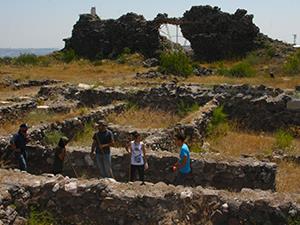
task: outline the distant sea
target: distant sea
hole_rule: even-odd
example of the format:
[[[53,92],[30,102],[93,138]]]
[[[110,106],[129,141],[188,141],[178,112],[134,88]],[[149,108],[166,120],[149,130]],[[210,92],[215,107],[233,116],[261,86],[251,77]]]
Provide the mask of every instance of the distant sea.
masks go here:
[[[27,53],[32,54],[39,55],[37,56],[45,55],[49,54],[60,49],[55,48],[0,48],[0,57],[18,57],[19,55]]]

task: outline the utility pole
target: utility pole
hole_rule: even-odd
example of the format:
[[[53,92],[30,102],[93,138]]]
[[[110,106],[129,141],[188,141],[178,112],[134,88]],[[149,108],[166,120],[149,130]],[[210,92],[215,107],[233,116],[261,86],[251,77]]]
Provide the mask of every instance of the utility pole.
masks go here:
[[[293,34],[293,36],[294,40],[293,45],[296,45],[297,44],[296,40],[297,38],[297,34]]]
[[[176,28],[176,44],[178,44],[179,30],[179,26],[177,23]]]

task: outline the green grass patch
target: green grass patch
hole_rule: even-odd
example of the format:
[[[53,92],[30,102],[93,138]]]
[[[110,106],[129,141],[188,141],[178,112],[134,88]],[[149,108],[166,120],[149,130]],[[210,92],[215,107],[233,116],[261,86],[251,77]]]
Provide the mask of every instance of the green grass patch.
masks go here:
[[[21,54],[21,55],[14,59],[14,63],[17,65],[23,65],[21,66],[28,65],[37,65],[39,62],[39,60],[37,56],[33,54]]]
[[[40,211],[37,209],[32,207],[26,225],[50,225],[57,224],[53,216],[50,212],[46,211]]]
[[[291,133],[281,129],[276,132],[275,137],[276,141],[275,146],[276,149],[285,150],[289,150],[291,149],[293,145],[293,141],[294,139]]]
[[[50,131],[45,133],[44,140],[45,143],[52,146],[56,146],[58,143],[61,137],[65,136],[61,131],[53,130],[55,131]]]
[[[288,225],[299,225],[300,223],[300,216],[292,217],[290,216],[288,219]]]
[[[70,143],[71,145],[80,146],[90,146],[92,143],[92,138],[95,132],[94,123],[95,122],[90,122],[85,124],[83,129],[74,136]]]
[[[60,53],[59,59],[64,62],[67,63],[69,63],[75,60],[77,57],[74,50],[72,49],[68,49],[70,50],[66,50],[61,52]]]
[[[238,77],[252,77],[255,75],[255,71],[252,67],[249,62],[241,62],[234,65],[230,68],[226,68],[222,63],[218,69],[218,73],[221,75],[225,76]],[[254,63],[253,61],[252,63]]]
[[[160,62],[159,71],[166,74],[171,74],[186,77],[192,74],[193,70],[192,64],[190,59],[184,52],[180,51],[176,51],[172,52],[163,52],[160,57]]]
[[[219,106],[221,107],[217,107],[213,112],[213,114],[210,123],[208,124],[206,132],[207,132],[208,137],[215,139],[222,136],[226,135],[230,129],[230,126],[227,119],[228,116],[227,115],[224,111],[223,106]]]
[[[182,118],[186,116],[190,113],[198,111],[200,107],[198,103],[192,103],[194,104],[187,103],[182,100],[180,100],[178,104],[177,102],[177,115],[178,115]]]
[[[299,50],[294,54],[289,56],[283,66],[283,70],[286,74],[293,75],[300,73],[300,50]]]

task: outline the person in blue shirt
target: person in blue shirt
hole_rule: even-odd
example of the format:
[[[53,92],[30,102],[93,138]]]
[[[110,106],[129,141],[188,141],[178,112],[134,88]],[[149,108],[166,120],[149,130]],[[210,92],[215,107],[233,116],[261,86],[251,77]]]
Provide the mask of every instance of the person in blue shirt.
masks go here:
[[[17,160],[19,165],[19,169],[23,171],[27,171],[28,167],[27,168],[28,161],[27,163],[28,157],[27,148],[26,146],[29,141],[29,139],[27,135],[28,126],[25,124],[21,124],[19,128],[19,131],[13,137],[10,142],[11,147],[14,151],[16,159]]]
[[[180,152],[179,159],[173,167],[173,171],[176,172],[177,172],[174,182],[175,185],[184,185],[187,177],[190,175],[191,171],[191,164],[189,147],[185,143],[185,139],[184,135],[180,134],[176,134],[175,137],[175,143],[179,148],[180,146]]]

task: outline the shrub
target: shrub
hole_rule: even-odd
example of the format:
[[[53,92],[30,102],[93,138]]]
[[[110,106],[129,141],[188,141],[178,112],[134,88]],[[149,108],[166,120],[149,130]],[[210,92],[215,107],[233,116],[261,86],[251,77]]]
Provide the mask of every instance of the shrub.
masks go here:
[[[39,65],[43,66],[44,67],[48,67],[54,60],[55,59],[51,58],[51,56],[40,56],[39,58],[38,56]]]
[[[0,64],[2,64],[7,65],[12,63],[12,58],[10,57],[5,57],[1,58],[0,56]]]
[[[188,114],[192,112],[194,112],[200,109],[198,108],[200,107],[198,103],[192,103],[194,104],[187,103],[182,100],[180,100],[178,104],[177,102],[177,115],[181,116],[179,117],[184,117]]]
[[[248,62],[241,62],[237,64],[236,64],[230,68],[225,68],[222,64],[221,66],[218,70],[218,73],[221,75],[227,76],[240,77],[252,77],[255,73],[254,69],[251,66]]]
[[[292,147],[292,143],[294,138],[293,137],[289,132],[282,130],[278,130],[275,135],[276,142],[275,145],[276,148],[284,150],[288,150]]]
[[[60,60],[61,60],[66,63],[69,63],[76,59],[76,55],[74,50],[73,49],[69,49],[69,50],[62,51],[60,56]]]
[[[276,54],[276,49],[274,47],[270,46],[269,45],[266,49],[266,54],[269,58],[273,58]]]
[[[45,143],[52,146],[56,146],[58,143],[61,137],[65,135],[61,132],[56,130],[54,131],[50,131],[45,133],[45,135],[44,139]]]
[[[94,124],[94,122],[92,121],[90,122],[85,124],[83,129],[74,136],[71,142],[71,144],[76,145],[82,146],[91,145],[92,143],[92,138],[95,131]]]
[[[288,219],[288,225],[299,225],[300,223],[300,216],[292,217],[290,216]]]
[[[164,73],[182,76],[186,77],[192,74],[193,70],[191,62],[189,58],[184,52],[180,51],[175,51],[173,52],[165,52],[161,54],[160,59],[160,65],[159,70]]]
[[[300,72],[300,54],[298,53],[293,55],[292,55],[288,57],[287,61],[284,63],[283,68],[284,72],[288,74],[292,74],[290,75],[296,74]]]
[[[243,61],[245,63],[251,65],[256,65],[262,62],[263,59],[256,53],[254,52],[250,53],[249,53]]]
[[[39,61],[37,56],[33,54],[21,54],[19,57],[15,58],[15,64],[18,65],[37,65]]]
[[[230,128],[230,127],[227,120],[227,115],[223,110],[223,106],[219,106],[221,107],[217,107],[213,112],[211,120],[207,127],[207,134],[208,136],[216,138],[221,136],[226,135]]]
[[[56,222],[53,216],[50,212],[44,211],[39,211],[35,208],[32,207],[30,212],[29,217],[26,224],[29,225],[52,225]]]

